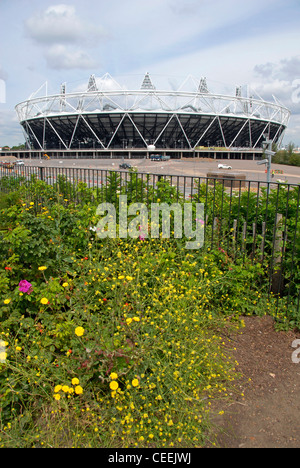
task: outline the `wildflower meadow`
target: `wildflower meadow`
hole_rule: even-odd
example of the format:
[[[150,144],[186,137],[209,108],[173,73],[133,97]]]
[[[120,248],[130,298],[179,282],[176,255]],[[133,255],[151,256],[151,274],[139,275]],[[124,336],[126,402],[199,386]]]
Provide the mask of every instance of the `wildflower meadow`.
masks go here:
[[[279,327],[285,328],[299,324],[298,316],[292,307],[278,306],[278,298],[269,293],[265,264],[245,255],[233,259],[224,246],[211,247],[204,244],[201,249],[188,250],[184,247],[186,239],[138,237],[134,238],[98,238],[95,229],[100,217],[96,214],[98,205],[84,185],[77,187],[82,203],[72,202],[63,189],[63,183],[51,186],[35,179],[30,185],[18,184],[8,192],[0,195],[0,447],[201,447],[214,442],[214,430],[211,420],[211,408],[214,400],[226,402],[236,390],[235,385],[237,363],[232,359],[225,337],[230,329],[243,328],[243,315],[268,313],[274,317]],[[151,195],[155,201],[163,199],[164,193],[171,197],[172,190],[159,187]]]

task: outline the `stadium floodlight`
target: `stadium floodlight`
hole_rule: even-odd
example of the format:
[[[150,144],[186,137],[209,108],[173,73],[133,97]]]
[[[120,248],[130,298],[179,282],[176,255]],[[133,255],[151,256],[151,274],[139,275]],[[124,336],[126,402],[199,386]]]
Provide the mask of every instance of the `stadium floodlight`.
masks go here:
[[[266,149],[264,152],[264,154],[268,156],[272,156],[276,154],[276,152],[269,150]]]
[[[257,165],[262,165],[270,163],[269,162],[269,160],[268,159],[264,159],[262,160],[257,162]]]

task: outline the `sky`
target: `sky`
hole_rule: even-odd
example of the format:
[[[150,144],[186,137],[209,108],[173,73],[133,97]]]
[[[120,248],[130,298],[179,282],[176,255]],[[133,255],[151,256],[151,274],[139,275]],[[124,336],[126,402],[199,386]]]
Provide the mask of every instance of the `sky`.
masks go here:
[[[225,90],[231,94],[235,93],[235,86],[249,86],[264,99],[273,101],[273,95],[293,113],[283,144],[292,142],[300,148],[300,0],[252,0],[247,2],[240,0],[108,0],[0,0],[0,147],[6,145],[12,146],[24,142],[24,136],[15,111],[16,104],[27,99],[47,81],[49,94],[59,92],[61,83],[67,82],[67,90],[73,90],[87,82],[91,74],[101,77],[107,72],[121,83],[130,77],[141,83],[145,73],[149,72],[154,84],[163,76],[168,77],[169,87],[176,89],[189,74],[197,78],[206,77],[210,91],[215,92]]]

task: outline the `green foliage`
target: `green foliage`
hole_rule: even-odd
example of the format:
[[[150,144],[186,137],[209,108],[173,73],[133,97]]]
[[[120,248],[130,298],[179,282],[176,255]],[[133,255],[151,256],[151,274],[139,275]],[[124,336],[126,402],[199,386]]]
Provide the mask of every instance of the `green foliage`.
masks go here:
[[[209,402],[214,398],[228,398],[233,386],[234,364],[225,351],[221,334],[223,327],[242,327],[244,315],[267,313],[274,317],[279,329],[300,328],[300,319],[297,304],[299,277],[299,235],[292,251],[287,241],[284,270],[285,280],[291,292],[289,300],[270,294],[270,252],[274,231],[267,232],[265,257],[262,261],[248,229],[243,250],[233,234],[231,221],[238,217],[240,224],[266,221],[272,224],[279,209],[291,233],[300,234],[296,219],[298,194],[282,186],[270,193],[244,193],[232,198],[220,183],[213,187],[202,184],[196,187],[190,203],[201,201],[205,204],[208,239],[202,250],[188,251],[184,248],[185,239],[99,239],[91,229],[97,224],[96,208],[99,201],[108,200],[117,203],[119,194],[127,194],[130,201],[177,202],[177,190],[164,178],[151,187],[148,179],[140,180],[135,172],[129,173],[126,185],[113,171],[105,187],[92,189],[82,182],[74,186],[65,178],[59,178],[54,186],[34,178],[0,198],[0,340],[5,343],[6,357],[0,365],[0,446],[29,447],[55,446],[60,447],[200,447],[205,445],[209,428]],[[24,279],[32,286],[28,292],[21,292],[19,284]],[[215,217],[222,221],[213,233],[212,226]]]
[[[294,144],[290,143],[287,148],[288,149],[277,151],[276,150],[276,154],[272,157],[272,162],[278,164],[282,164],[294,166],[300,166],[300,154],[294,152],[295,148]]]

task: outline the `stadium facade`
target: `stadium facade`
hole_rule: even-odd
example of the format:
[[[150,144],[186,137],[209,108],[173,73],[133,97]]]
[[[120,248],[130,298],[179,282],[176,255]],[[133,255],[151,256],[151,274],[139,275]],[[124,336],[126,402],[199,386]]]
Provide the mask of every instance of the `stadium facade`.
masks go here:
[[[228,152],[261,152],[262,144],[266,137],[272,140],[280,146],[290,118],[290,111],[274,98],[274,102],[267,102],[257,95],[242,95],[242,87],[237,87],[232,96],[224,94],[215,94],[210,91],[205,78],[197,79],[189,76],[177,90],[157,89],[148,72],[134,90],[121,85],[108,74],[99,79],[92,75],[84,89],[68,92],[66,84],[62,84],[59,94],[48,95],[43,87],[26,101],[17,104],[16,111],[26,139],[27,149],[39,152],[58,151],[62,154],[89,151],[99,155],[114,151],[125,155],[133,151],[137,153],[162,152],[172,154],[182,152],[186,155],[197,152],[202,153],[213,150]]]

